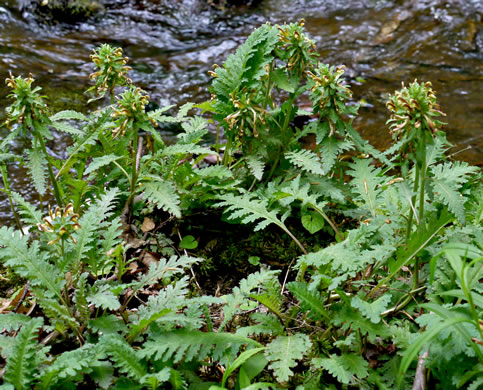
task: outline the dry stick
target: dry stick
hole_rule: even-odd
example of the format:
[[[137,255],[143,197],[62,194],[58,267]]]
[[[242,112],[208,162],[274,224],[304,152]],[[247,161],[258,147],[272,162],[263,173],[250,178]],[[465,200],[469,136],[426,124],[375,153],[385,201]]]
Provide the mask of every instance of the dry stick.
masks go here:
[[[287,269],[282,286],[281,290],[281,294],[279,295],[283,295],[285,289],[286,281],[287,283],[288,274],[295,259],[294,257],[290,263]]]
[[[25,299],[25,297],[26,297],[30,287],[30,281],[27,281],[26,285],[24,287],[22,295],[13,310],[13,311],[15,314]]]
[[[428,357],[429,356],[429,352],[427,351],[420,355],[418,361],[417,368],[413,385],[412,390],[425,390],[426,388],[426,380],[427,368],[425,365],[425,361]]]

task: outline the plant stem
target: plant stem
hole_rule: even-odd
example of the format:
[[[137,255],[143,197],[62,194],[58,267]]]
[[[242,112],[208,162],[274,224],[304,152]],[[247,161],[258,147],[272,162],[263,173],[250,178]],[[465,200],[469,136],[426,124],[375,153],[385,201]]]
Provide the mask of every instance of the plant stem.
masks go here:
[[[2,175],[3,183],[5,191],[6,194],[10,204],[11,209],[13,213],[15,221],[19,230],[24,234],[18,213],[17,213],[11,194],[11,192],[8,178],[7,169],[6,165],[2,164],[1,166],[0,164],[0,168]]]
[[[416,195],[413,195],[412,199],[411,197],[410,213],[408,221],[408,223],[406,235],[406,243],[408,242],[411,234],[412,224],[413,218],[415,213],[415,209],[413,212],[413,205],[415,204],[416,200]],[[413,192],[417,194],[419,183],[419,166],[416,164],[415,170],[416,169],[414,184],[414,188]]]
[[[51,158],[47,151],[45,144],[41,135],[38,134],[38,132],[34,132],[35,136],[39,142],[42,150],[45,155],[46,158],[49,175],[54,189],[54,193],[56,200],[56,201],[59,206],[59,207],[63,207],[63,203],[58,185],[58,183],[55,177],[52,167]]]
[[[344,239],[344,238],[340,232],[338,230],[334,222],[320,209],[314,205],[311,205],[314,209],[317,212],[322,216],[331,227],[340,240],[343,241]]]
[[[132,162],[132,174],[130,184],[130,195],[128,201],[129,212],[131,213],[133,208],[135,191],[137,182],[140,157],[138,158],[142,152],[142,137],[140,143],[138,143],[138,133],[136,128],[133,139]]]
[[[421,155],[421,161],[419,161],[420,165],[421,165],[420,170],[420,189],[419,187],[420,192],[419,197],[420,197],[419,201],[419,222],[422,223],[424,214],[424,208],[425,186],[426,164],[426,144],[424,138],[419,141],[421,142],[420,147],[422,152]],[[415,290],[419,284],[419,271],[420,265],[418,256],[415,260],[414,276],[414,280],[413,287]]]
[[[425,187],[426,165],[426,146],[423,139],[422,152],[421,162],[420,181],[421,181],[420,188],[420,197],[419,202],[420,200],[419,209],[419,221],[422,222],[424,214],[424,209]]]

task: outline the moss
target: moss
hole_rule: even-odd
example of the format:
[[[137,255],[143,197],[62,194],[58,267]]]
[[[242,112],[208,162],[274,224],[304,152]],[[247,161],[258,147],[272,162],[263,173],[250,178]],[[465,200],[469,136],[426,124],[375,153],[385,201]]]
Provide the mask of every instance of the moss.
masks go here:
[[[16,274],[12,272],[6,267],[2,264],[0,264],[0,298],[8,298],[16,290],[24,285],[26,281],[20,277]]]
[[[103,6],[98,1],[92,0],[37,0],[36,7],[36,11],[41,15],[47,19],[60,22],[75,22],[80,21],[95,15],[103,10]]]

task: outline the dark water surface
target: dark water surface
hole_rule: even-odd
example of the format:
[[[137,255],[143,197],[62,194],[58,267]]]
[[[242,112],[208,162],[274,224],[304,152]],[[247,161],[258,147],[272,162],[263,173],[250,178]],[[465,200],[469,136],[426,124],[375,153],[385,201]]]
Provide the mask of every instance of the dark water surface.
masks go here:
[[[400,87],[401,80],[407,84],[414,79],[432,82],[443,110],[448,114],[446,131],[451,142],[456,144],[455,152],[465,149],[459,157],[472,163],[482,164],[483,158],[482,52],[483,43],[482,22],[483,2],[479,0],[422,0],[412,1],[376,0],[261,0],[253,7],[233,7],[223,11],[210,7],[202,0],[104,0],[105,11],[91,20],[73,25],[59,23],[46,25],[29,11],[28,0],[0,0],[0,79],[4,80],[10,71],[15,75],[32,73],[55,111],[69,107],[84,111],[87,99],[82,93],[90,86],[87,77],[92,71],[89,55],[96,46],[106,42],[122,47],[131,61],[133,81],[151,94],[152,100],[161,106],[189,101],[202,101],[210,97],[207,88],[211,78],[207,73],[213,63],[222,63],[228,54],[241,44],[249,33],[267,20],[279,24],[305,19],[307,31],[315,41],[323,62],[347,65],[346,75],[354,91],[354,99],[362,103],[359,116],[354,123],[363,136],[380,149],[387,147],[390,141],[386,123],[388,115],[384,105],[387,95]],[[23,170],[12,172],[14,189],[32,200],[34,195]],[[5,197],[0,192],[0,222],[10,220],[10,214]],[[4,120],[4,109],[8,103],[6,86],[2,83],[0,89],[0,120]],[[65,149],[67,138],[60,138],[50,145],[52,152],[60,156]],[[3,127],[0,136],[4,137],[7,131]],[[359,77],[365,79],[363,83],[355,81]],[[13,145],[20,151],[24,145]]]

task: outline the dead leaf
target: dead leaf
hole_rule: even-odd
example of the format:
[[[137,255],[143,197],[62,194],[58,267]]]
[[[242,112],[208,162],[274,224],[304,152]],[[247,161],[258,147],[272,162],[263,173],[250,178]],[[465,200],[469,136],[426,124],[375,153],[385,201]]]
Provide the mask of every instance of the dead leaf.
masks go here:
[[[142,224],[141,229],[143,233],[149,232],[155,228],[155,223],[150,218],[146,217],[145,217]]]

